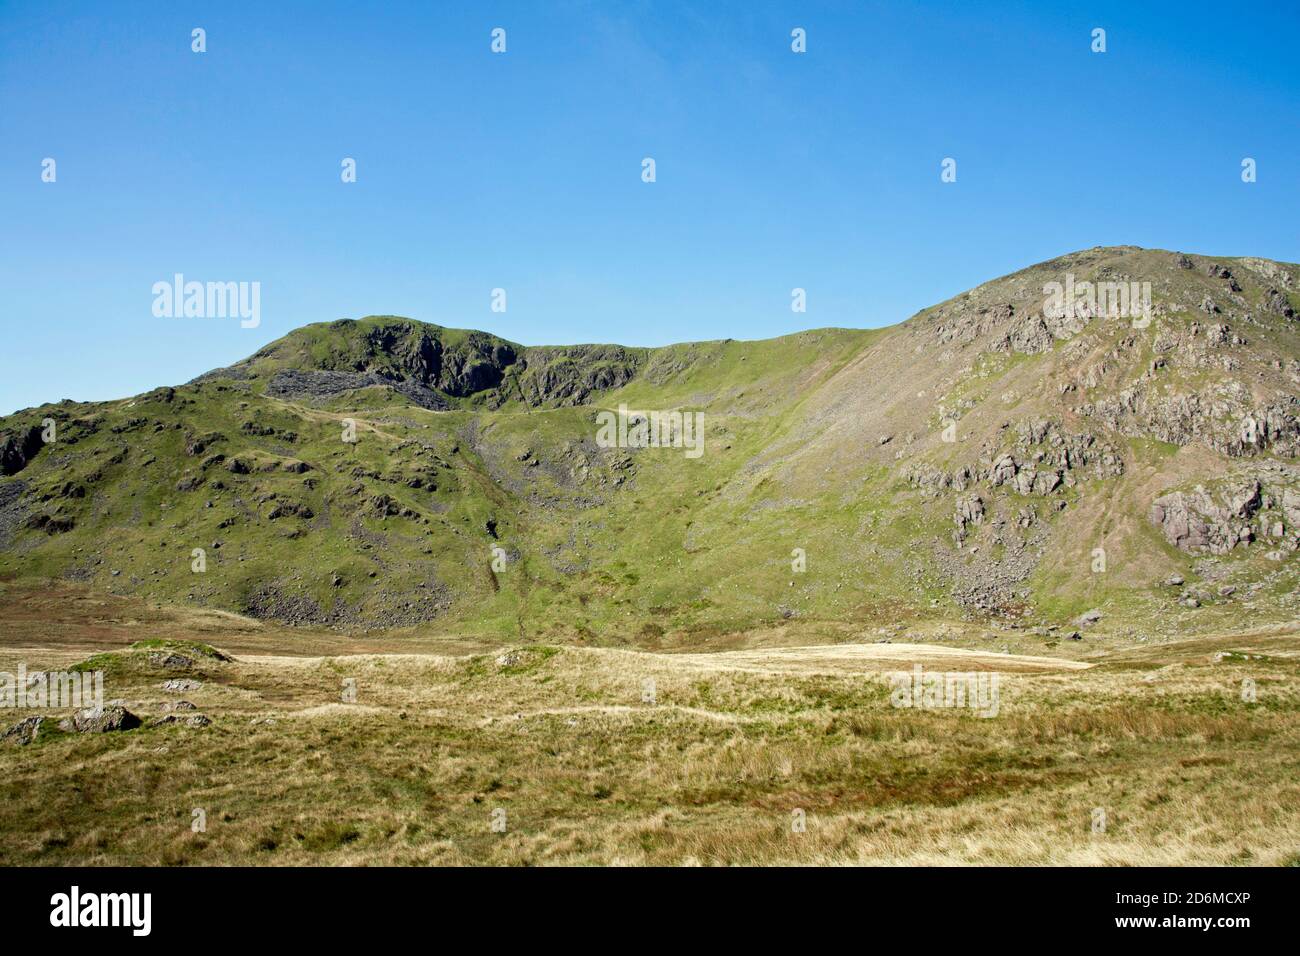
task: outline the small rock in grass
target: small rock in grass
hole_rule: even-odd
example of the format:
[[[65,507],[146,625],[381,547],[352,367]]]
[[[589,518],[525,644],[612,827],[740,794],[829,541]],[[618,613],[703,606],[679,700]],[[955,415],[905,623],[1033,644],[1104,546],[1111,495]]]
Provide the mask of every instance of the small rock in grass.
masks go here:
[[[176,724],[180,724],[195,728],[201,728],[211,724],[210,718],[203,714],[191,714],[187,716],[173,713],[157,717],[150,721],[150,726],[155,727]]]

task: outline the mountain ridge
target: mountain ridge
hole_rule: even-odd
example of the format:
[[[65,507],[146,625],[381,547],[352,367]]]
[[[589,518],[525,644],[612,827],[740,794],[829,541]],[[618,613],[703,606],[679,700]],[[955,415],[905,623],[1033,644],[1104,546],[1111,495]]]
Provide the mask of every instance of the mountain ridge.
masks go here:
[[[740,630],[894,626],[898,621],[1004,621],[1051,642],[1084,610],[1105,609],[1095,630],[1221,627],[1247,615],[1294,614],[1295,553],[1300,544],[1300,328],[1295,308],[1300,266],[1250,257],[1234,259],[1128,247],[1100,247],[1056,257],[993,280],[882,329],[813,329],[761,341],[720,340],[647,348],[614,345],[522,346],[493,335],[385,315],[312,324],[292,331],[234,365],[118,402],[45,405],[0,420],[0,575],[69,578],[124,593],[339,629],[434,626],[544,639],[670,647],[706,645]],[[697,463],[665,449],[601,447],[594,413],[622,406],[638,411],[698,409],[706,421],[705,456]],[[1090,308],[1059,317],[1044,302],[1046,285],[1072,283],[1150,284],[1149,315],[1117,319]],[[33,428],[55,419],[60,440],[34,444]],[[189,570],[195,548],[205,551],[206,571]],[[341,441],[345,420],[354,423],[357,442]]]

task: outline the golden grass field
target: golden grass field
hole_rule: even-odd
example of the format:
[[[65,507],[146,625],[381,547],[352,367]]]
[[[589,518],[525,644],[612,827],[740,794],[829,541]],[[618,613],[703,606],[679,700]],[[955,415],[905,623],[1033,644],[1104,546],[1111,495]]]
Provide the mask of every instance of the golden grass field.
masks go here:
[[[1295,865],[1300,859],[1300,627],[1136,646],[1066,647],[1024,654],[903,640],[788,646],[759,634],[719,653],[662,653],[578,646],[489,646],[445,636],[341,634],[282,629],[222,613],[152,607],[68,587],[0,583],[0,671],[67,668],[92,656],[105,673],[105,694],[147,721],[167,702],[187,698],[214,722],[206,728],[168,726],[97,735],[51,732],[27,746],[0,742],[0,863],[10,865],[122,864],[251,865],[745,865],[768,864]],[[927,670],[998,673],[1000,712],[984,719],[967,710],[892,707],[888,674],[920,663]],[[234,655],[229,663],[201,656],[186,675],[163,669],[130,643],[144,639],[206,642]],[[159,684],[180,675],[203,681],[196,691],[169,694]],[[192,830],[195,808],[207,815],[203,833]],[[347,680],[355,681],[356,702],[341,700]],[[1105,810],[1105,832],[1094,832],[1095,809]],[[6,727],[33,711],[13,710],[2,719]],[[1256,701],[1242,700],[1246,678],[1254,682]]]

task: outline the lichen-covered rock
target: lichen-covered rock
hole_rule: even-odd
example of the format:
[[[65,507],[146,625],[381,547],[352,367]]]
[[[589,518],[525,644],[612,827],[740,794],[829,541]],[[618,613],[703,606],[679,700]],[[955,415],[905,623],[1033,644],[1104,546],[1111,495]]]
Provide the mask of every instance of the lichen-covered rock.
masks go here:
[[[70,732],[87,733],[105,733],[132,729],[141,726],[141,720],[121,705],[98,708],[89,708],[77,711],[70,717],[59,722],[60,729]]]
[[[28,716],[10,727],[2,734],[2,739],[14,740],[20,745],[24,746],[33,742],[37,737],[46,718],[42,716]]]
[[[1181,550],[1189,552],[1206,551],[1213,554],[1224,554],[1243,543],[1249,543],[1256,538],[1250,519],[1261,506],[1261,487],[1258,481],[1251,479],[1228,490],[1221,503],[1201,485],[1189,492],[1174,492],[1156,499],[1151,505],[1150,520],[1159,526],[1168,542]]]

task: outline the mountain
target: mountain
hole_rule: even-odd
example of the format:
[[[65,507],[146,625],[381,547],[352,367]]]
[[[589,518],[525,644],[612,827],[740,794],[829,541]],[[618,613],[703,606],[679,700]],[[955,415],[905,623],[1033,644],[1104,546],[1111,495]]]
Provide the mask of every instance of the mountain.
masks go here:
[[[1300,266],[1255,258],[1222,258],[1118,246],[1076,252],[987,283],[883,330],[818,329],[764,341],[712,341],[649,349],[606,345],[527,347],[490,335],[381,315],[299,328],[235,365],[122,401],[48,404],[0,420],[0,577],[70,579],[105,591],[345,630],[414,626],[489,636],[659,647],[719,646],[737,632],[833,639],[868,629],[999,627],[1042,638],[1154,636],[1296,619],[1300,561]],[[677,413],[676,436],[701,413],[704,447],[609,447],[603,427],[622,405],[633,413]]]

